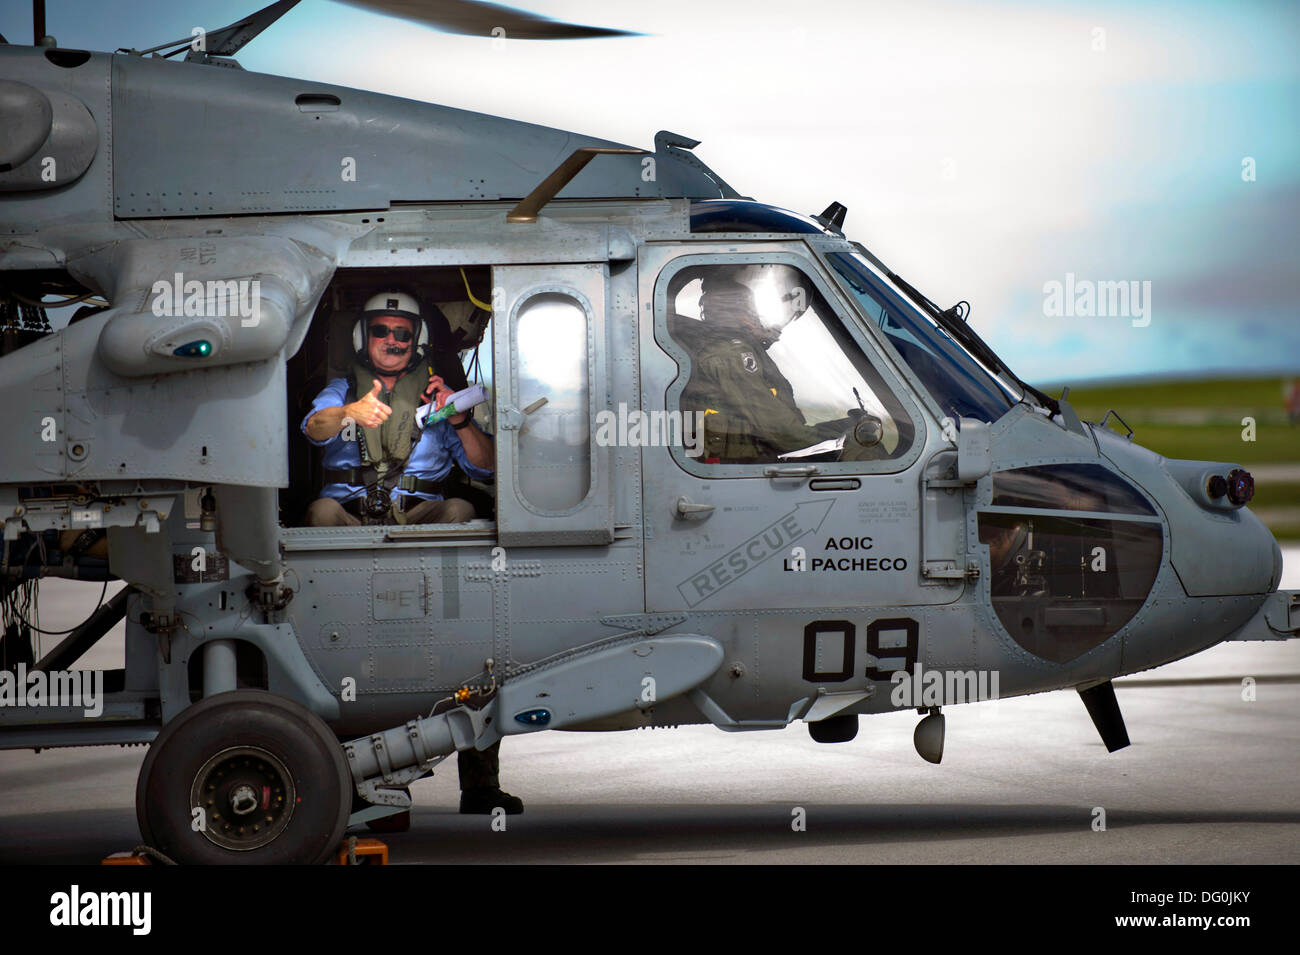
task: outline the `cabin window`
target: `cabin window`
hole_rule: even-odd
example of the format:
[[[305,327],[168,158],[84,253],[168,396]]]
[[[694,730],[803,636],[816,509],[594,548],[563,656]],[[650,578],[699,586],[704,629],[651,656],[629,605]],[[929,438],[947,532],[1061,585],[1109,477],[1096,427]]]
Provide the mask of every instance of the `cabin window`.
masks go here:
[[[591,488],[591,470],[589,318],[581,302],[562,292],[545,292],[530,296],[516,312],[514,333],[518,400],[527,415],[518,435],[518,491],[526,503],[540,512],[557,512],[580,506]]]
[[[361,471],[359,457],[339,453],[338,447],[309,440],[302,428],[325,394],[339,404],[346,402],[359,365],[355,333],[366,304],[378,291],[395,290],[409,295],[419,305],[428,337],[408,375],[427,376],[430,371],[440,376],[451,390],[460,391],[472,383],[484,384],[488,399],[471,411],[481,430],[495,441],[490,310],[491,269],[487,266],[418,266],[399,268],[345,268],[337,270],[298,349],[287,365],[290,483],[279,495],[283,522],[301,527],[322,526],[321,518],[341,520],[333,507],[322,515],[317,500],[333,497],[350,518],[388,527],[399,523],[396,513],[378,508],[376,514],[362,514],[363,494],[339,495],[339,485],[363,488],[370,476]],[[435,474],[419,468],[407,469],[410,477],[442,487],[414,486],[415,495],[402,501],[417,507],[420,500],[435,496],[467,502],[472,508],[472,522],[493,522],[496,513],[494,466],[469,473],[454,459],[448,471]],[[439,533],[465,534],[463,523],[446,520],[427,524],[429,536]],[[462,504],[451,514],[463,522],[467,512]],[[389,498],[412,492],[411,487],[390,490]],[[426,454],[416,464],[430,465]]]

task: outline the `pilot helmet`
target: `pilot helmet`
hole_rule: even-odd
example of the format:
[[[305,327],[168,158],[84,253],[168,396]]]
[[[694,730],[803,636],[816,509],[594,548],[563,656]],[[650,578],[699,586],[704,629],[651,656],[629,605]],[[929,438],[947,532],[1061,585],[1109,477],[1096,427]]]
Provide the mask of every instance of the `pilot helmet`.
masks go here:
[[[703,319],[718,328],[730,332],[743,334],[757,341],[765,350],[779,338],[782,329],[788,321],[784,295],[786,289],[773,280],[777,274],[773,272],[760,273],[746,268],[706,275],[701,286],[700,308]]]
[[[702,281],[699,305],[704,320],[721,325],[745,324],[758,321],[752,293],[747,285],[726,272],[706,274]]]
[[[412,364],[418,360],[429,339],[428,328],[418,301],[411,293],[400,290],[380,291],[367,299],[360,315],[354,325],[352,338],[353,346],[359,360],[369,365],[369,322],[376,317],[401,317],[411,321],[414,332],[414,342],[410,352]]]

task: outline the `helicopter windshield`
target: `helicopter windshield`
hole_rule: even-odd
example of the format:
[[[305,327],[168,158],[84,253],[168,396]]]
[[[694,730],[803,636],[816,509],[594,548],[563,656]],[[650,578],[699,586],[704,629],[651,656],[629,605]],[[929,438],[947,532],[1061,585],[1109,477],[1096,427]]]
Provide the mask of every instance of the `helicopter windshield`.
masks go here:
[[[891,343],[930,393],[945,415],[957,420],[964,416],[992,423],[1022,399],[1021,395],[988,370],[942,328],[909,304],[872,270],[857,253],[828,253],[827,259],[838,278],[863,308],[871,321],[888,336]]]

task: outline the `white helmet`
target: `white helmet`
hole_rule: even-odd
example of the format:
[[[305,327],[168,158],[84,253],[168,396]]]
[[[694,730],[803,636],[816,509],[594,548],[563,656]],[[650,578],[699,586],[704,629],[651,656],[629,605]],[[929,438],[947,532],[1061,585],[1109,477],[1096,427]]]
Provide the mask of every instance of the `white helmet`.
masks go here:
[[[412,322],[415,330],[415,342],[412,351],[413,361],[428,342],[428,331],[418,302],[415,297],[405,291],[393,290],[378,293],[367,299],[360,316],[353,326],[353,349],[364,358],[368,353],[368,325],[372,318],[383,316],[406,318]]]

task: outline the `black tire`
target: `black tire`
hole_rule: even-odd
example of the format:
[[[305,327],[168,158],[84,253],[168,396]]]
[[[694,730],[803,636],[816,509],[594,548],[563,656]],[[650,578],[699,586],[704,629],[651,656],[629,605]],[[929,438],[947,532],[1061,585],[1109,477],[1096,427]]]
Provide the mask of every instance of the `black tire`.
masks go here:
[[[262,690],[239,690],[211,696],[189,707],[166,725],[152,744],[139,773],[136,794],[137,818],[144,841],[181,864],[319,864],[331,856],[342,840],[350,813],[352,784],[340,743],[320,718],[296,702]],[[191,827],[196,805],[204,809],[202,832]]]

